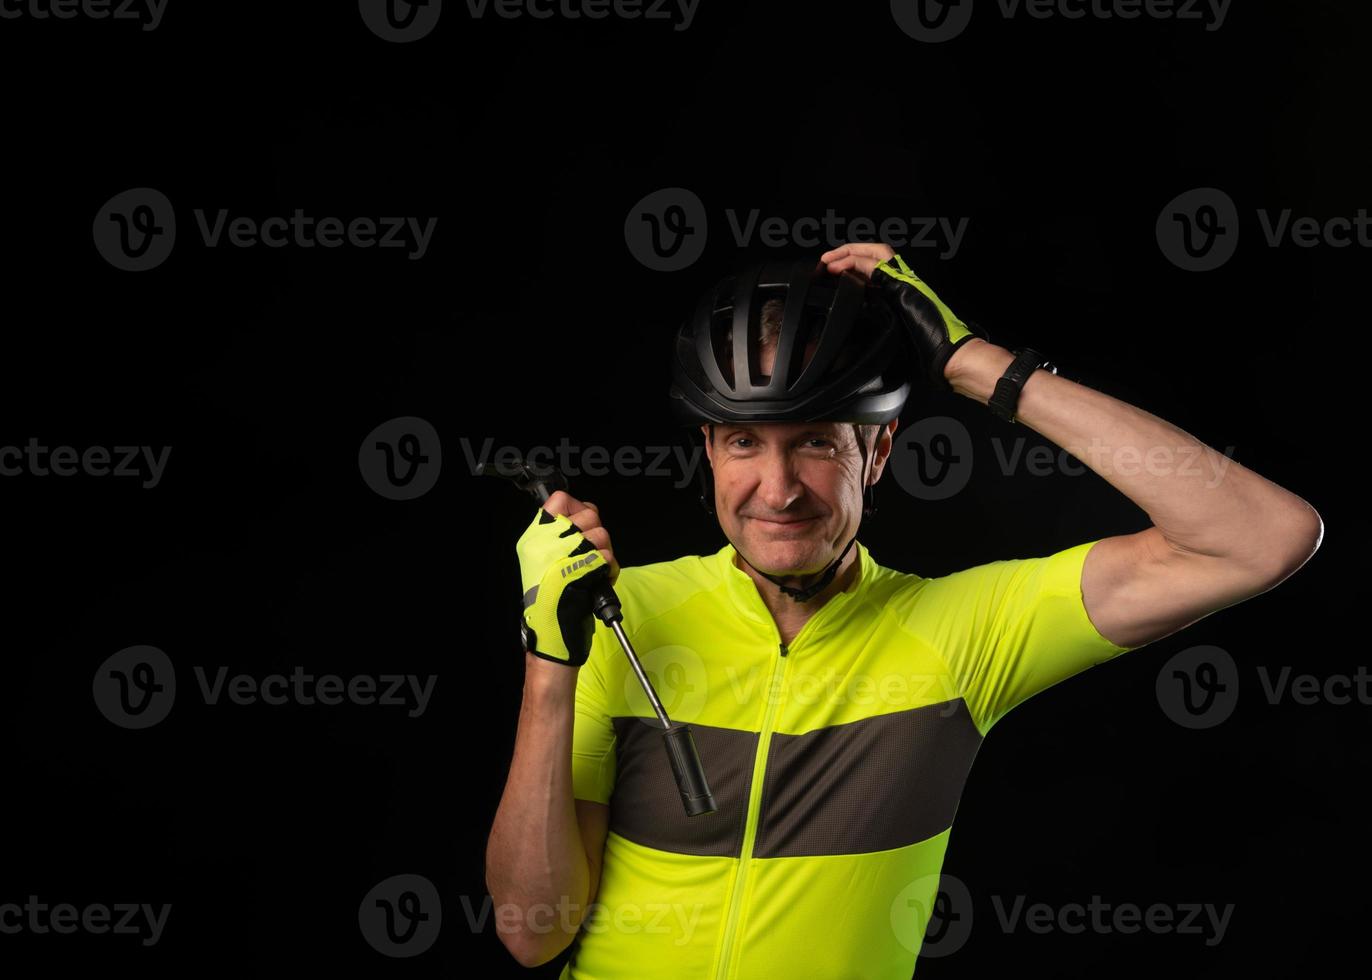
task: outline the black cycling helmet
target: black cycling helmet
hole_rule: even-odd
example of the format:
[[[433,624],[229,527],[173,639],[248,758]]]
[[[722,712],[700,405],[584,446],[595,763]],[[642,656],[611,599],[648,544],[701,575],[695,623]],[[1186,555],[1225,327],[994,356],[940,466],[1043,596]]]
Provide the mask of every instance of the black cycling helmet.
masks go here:
[[[907,344],[882,293],[851,272],[830,274],[822,262],[762,263],[719,281],[702,296],[694,312],[678,329],[672,351],[670,405],[677,422],[691,427],[709,423],[831,421],[853,423],[863,459],[864,517],[876,512],[872,487],[866,485],[867,448],[855,426],[887,423],[898,417],[911,390]],[[774,297],[785,301],[771,376],[759,374],[762,340],[759,327],[763,305]],[[797,601],[806,601],[829,584],[857,535],[809,588],[795,589],[760,570],[757,571]],[[701,506],[714,515],[712,479],[707,467],[700,468]],[[804,360],[809,344],[816,345],[808,365]]]
[[[837,421],[858,424],[883,424],[899,416],[911,389],[902,344],[891,310],[879,292],[852,273],[829,274],[821,262],[757,264],[739,275],[724,278],[702,296],[693,314],[678,329],[672,359],[671,408],[683,425],[753,421]],[[757,375],[753,367],[760,363],[761,340],[758,329],[763,305],[774,297],[786,301],[772,376]],[[819,342],[808,365],[802,362],[809,343]]]

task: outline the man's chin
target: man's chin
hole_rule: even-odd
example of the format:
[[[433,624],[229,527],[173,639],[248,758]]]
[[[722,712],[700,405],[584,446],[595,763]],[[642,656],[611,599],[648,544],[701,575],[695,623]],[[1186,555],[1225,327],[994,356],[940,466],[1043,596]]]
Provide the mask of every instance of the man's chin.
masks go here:
[[[744,540],[748,559],[757,569],[770,575],[803,577],[823,569],[833,557],[822,554],[822,542],[809,538],[778,538],[765,532],[760,534],[745,532]]]

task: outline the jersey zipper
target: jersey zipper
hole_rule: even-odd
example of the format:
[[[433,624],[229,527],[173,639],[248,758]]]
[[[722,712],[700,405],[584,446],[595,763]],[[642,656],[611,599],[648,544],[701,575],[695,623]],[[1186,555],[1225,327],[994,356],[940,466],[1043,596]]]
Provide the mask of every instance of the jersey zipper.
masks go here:
[[[774,666],[759,746],[755,759],[739,867],[730,899],[720,959],[715,975],[717,980],[731,980],[728,974],[734,936],[741,912],[741,900],[755,841],[765,769],[776,712],[784,692],[791,656],[800,640],[809,635],[817,624],[834,615],[834,610],[841,604],[835,595],[807,620],[788,645],[781,641],[780,631],[770,613],[758,597],[758,605],[772,628],[780,653]],[[775,684],[780,673],[782,684]],[[778,692],[775,698],[770,694],[773,690]]]
[[[756,835],[763,781],[775,714],[785,687],[785,676],[789,661],[787,644],[779,642],[780,655],[776,661],[767,692],[768,703],[765,713],[759,747],[755,759],[739,867],[731,897],[721,955],[716,975],[717,980],[727,980],[733,939],[741,909],[742,896]],[[776,684],[779,673],[783,683]]]

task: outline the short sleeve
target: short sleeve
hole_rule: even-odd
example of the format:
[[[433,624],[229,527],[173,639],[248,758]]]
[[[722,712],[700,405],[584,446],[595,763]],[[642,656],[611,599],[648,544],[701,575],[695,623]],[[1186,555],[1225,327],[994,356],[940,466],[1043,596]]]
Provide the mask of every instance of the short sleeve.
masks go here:
[[[935,633],[934,639],[956,679],[971,714],[983,735],[1013,708],[1038,693],[1089,668],[1135,648],[1116,645],[1100,634],[1086,612],[1081,589],[1081,576],[1086,556],[1096,540],[1045,557],[996,561],[927,581],[924,616]]]
[[[572,756],[572,785],[574,798],[608,804],[615,781],[614,727],[607,710],[605,667],[606,636],[612,633],[597,621],[590,653],[586,663],[579,668],[575,699]]]

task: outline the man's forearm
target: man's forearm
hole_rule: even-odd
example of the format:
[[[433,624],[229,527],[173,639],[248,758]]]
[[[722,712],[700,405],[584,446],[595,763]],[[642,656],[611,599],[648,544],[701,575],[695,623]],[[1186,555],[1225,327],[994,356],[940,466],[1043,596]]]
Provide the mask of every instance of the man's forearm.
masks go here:
[[[1175,549],[1231,559],[1258,570],[1292,569],[1310,557],[1318,545],[1323,522],[1306,501],[1211,448],[1175,426],[1139,408],[1045,370],[1033,372],[1022,387],[1015,422],[1034,430],[1077,458],[1144,510],[1170,545]],[[978,338],[965,343],[949,361],[945,373],[955,392],[986,404],[1014,355],[1006,349]]]
[[[515,923],[500,929],[500,938],[523,965],[543,964],[569,946],[583,917],[590,884],[590,872],[577,821],[572,793],[570,748],[574,725],[577,670],[540,661],[526,652],[526,679],[511,768],[487,845],[486,883],[497,907],[515,907],[523,913]]]

